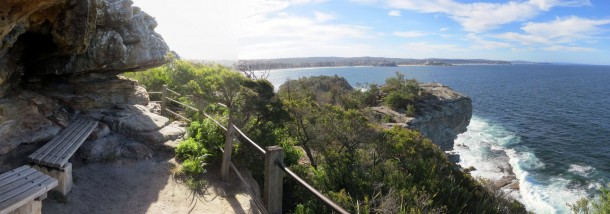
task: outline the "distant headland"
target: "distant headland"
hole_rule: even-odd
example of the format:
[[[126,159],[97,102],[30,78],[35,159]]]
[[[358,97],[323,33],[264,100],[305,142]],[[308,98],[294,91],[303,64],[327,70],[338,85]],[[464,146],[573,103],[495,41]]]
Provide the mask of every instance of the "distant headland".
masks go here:
[[[498,60],[476,59],[453,59],[433,58],[421,59],[399,58],[371,57],[305,57],[301,58],[289,58],[267,59],[255,59],[239,60],[239,67],[245,67],[251,70],[264,70],[275,69],[298,68],[321,67],[365,66],[388,66],[392,67],[397,66],[420,65],[425,66],[448,66],[472,64],[490,64],[495,65],[518,64],[523,64],[524,61],[506,61]],[[529,64],[534,62],[526,62]]]

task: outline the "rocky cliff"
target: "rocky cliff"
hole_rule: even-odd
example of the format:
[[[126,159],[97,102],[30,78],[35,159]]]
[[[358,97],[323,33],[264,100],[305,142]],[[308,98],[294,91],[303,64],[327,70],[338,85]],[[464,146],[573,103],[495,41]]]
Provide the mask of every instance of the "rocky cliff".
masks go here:
[[[458,134],[465,132],[472,116],[472,104],[470,98],[459,93],[446,86],[436,83],[429,83],[420,85],[428,95],[416,105],[417,113],[414,117],[408,117],[404,114],[392,110],[386,107],[374,107],[373,110],[376,114],[391,117],[390,123],[384,123],[385,126],[393,126],[398,125],[417,130],[425,136],[429,138],[443,150],[448,151],[453,149],[454,142]]]
[[[0,163],[8,157],[24,144],[32,144],[34,148],[42,145],[68,125],[75,117],[85,117],[100,121],[100,125],[81,149],[85,158],[100,159],[107,155],[131,157],[145,157],[150,155],[151,147],[160,142],[178,137],[184,132],[184,128],[175,123],[170,123],[168,119],[151,113],[147,91],[135,81],[117,75],[123,72],[143,70],[166,63],[169,49],[160,35],[153,31],[157,24],[153,18],[136,7],[132,7],[133,2],[126,0],[9,0],[0,2]]]

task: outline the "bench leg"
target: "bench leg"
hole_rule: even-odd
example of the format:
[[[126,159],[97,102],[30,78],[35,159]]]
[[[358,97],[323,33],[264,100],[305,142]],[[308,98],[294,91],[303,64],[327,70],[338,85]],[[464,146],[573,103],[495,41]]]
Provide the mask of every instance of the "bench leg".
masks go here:
[[[56,169],[49,169],[45,167],[41,167],[37,165],[32,166],[32,168],[36,168],[35,169],[40,171],[45,174],[58,180],[58,186],[53,189],[54,190],[58,191],[63,194],[62,195],[66,196],[70,191],[73,185],[72,172],[72,164],[68,162],[64,168],[60,170]]]
[[[10,212],[9,214],[41,214],[42,204],[42,200],[40,200],[36,199],[26,204],[15,210]]]

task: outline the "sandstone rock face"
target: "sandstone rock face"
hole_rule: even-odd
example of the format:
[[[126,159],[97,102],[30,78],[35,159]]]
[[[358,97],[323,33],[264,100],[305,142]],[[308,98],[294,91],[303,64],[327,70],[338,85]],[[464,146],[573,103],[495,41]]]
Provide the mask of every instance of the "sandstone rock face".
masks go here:
[[[79,36],[90,39],[88,46],[82,53],[78,52],[83,47],[68,45],[76,54],[71,53],[66,55],[46,58],[31,68],[36,74],[61,74],[105,71],[110,72],[116,72],[140,70],[156,66],[165,62],[168,48],[161,36],[153,31],[157,24],[153,18],[136,7],[132,7],[133,2],[126,0],[91,0],[87,1],[77,1],[73,7],[66,11],[77,15],[61,17],[69,23],[76,22],[81,23],[82,17],[98,17],[83,23],[85,30],[75,31],[72,36],[69,32],[65,33],[66,41],[75,36]],[[91,28],[89,25],[97,27]],[[80,5],[87,4],[85,7]]]
[[[99,120],[100,124],[89,138],[91,142],[100,142],[89,148],[110,149],[104,153],[93,153],[92,159],[108,156],[108,152],[118,152],[118,157],[135,158],[149,158],[153,150],[137,140],[148,142],[179,138],[181,131],[179,126],[164,127],[170,124],[168,119],[151,113],[146,107],[150,102],[146,90],[135,81],[123,78],[118,74],[129,71],[139,71],[166,63],[169,49],[160,35],[153,31],[157,24],[153,18],[140,10],[129,0],[9,0],[0,2],[0,156],[8,157],[8,153],[24,143],[41,143],[36,145],[42,145],[71,123],[75,117],[87,117]],[[136,140],[132,136],[141,137]]]
[[[134,105],[147,105],[149,102],[149,98],[145,88],[139,85],[137,81],[132,80],[113,75],[109,75],[94,73],[73,75],[50,78],[48,83],[24,84],[24,87],[28,89],[61,101],[72,108],[84,111],[92,109],[111,108],[117,105],[131,104]]]
[[[108,125],[111,130],[116,133],[120,133],[148,146],[153,147],[159,145],[164,142],[178,139],[184,136],[186,132],[186,124],[181,122],[176,121],[171,123],[168,118],[159,115],[151,112],[147,106],[137,105],[120,105],[110,109],[104,109],[98,112],[93,112],[89,115],[94,118],[96,118]]]
[[[133,134],[152,131],[159,130],[170,123],[169,119],[152,113],[144,106],[138,105],[130,106],[132,105],[122,105],[114,109],[104,112],[105,116],[101,119],[104,123],[108,124],[113,131],[125,134]]]
[[[95,162],[98,161],[108,161],[120,158],[139,159],[146,159],[152,157],[152,149],[134,140],[119,134],[111,134],[99,139],[85,141],[78,151],[79,156],[86,160]]]
[[[22,143],[35,143],[47,141],[56,135],[60,131],[62,127],[52,120],[63,121],[65,115],[61,113],[57,103],[45,97],[38,95],[24,92],[11,99],[4,98],[0,99],[0,155],[6,154]]]
[[[151,145],[158,145],[161,143],[169,141],[173,141],[183,137],[186,133],[186,124],[178,121],[175,121],[170,124],[158,130],[137,133],[132,135],[136,139],[141,142],[145,142]]]
[[[409,117],[385,107],[374,107],[372,110],[378,114],[384,115],[388,115],[395,121],[391,123],[384,124],[390,127],[395,125],[399,125],[419,131],[423,135],[429,138],[444,151],[448,151],[453,149],[454,142],[458,134],[465,132],[472,116],[472,102],[470,98],[454,91],[448,87],[437,83],[431,83],[419,85],[427,92],[432,95],[418,103],[416,107],[420,113],[414,117]]]
[[[0,4],[0,97],[6,96],[8,91],[18,85],[19,78],[24,75],[36,79],[47,79],[41,76],[52,74],[102,73],[113,75],[123,72],[141,70],[160,65],[166,62],[169,49],[160,35],[153,31],[157,24],[153,18],[136,7],[132,7],[133,2],[126,0],[13,0]]]

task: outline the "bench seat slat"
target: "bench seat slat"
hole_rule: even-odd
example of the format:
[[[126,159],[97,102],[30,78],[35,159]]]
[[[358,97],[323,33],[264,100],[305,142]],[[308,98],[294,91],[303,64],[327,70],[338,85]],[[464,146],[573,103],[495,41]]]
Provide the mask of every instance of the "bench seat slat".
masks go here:
[[[44,174],[40,173],[32,173],[32,174],[25,176],[21,176],[10,183],[0,188],[0,192],[8,192],[12,190],[16,189],[20,187],[25,187],[32,188],[37,184],[32,181],[34,181],[39,178],[44,176]]]
[[[54,162],[54,160],[58,158],[62,155],[63,155],[65,151],[75,143],[81,135],[85,132],[88,127],[88,123],[86,122],[82,124],[77,128],[77,129],[70,133],[70,136],[66,139],[60,142],[58,142],[58,146],[54,147],[56,148],[48,154],[43,158],[40,160],[42,164],[49,165]]]
[[[6,173],[10,175],[9,176],[2,180],[0,184],[0,192],[4,192],[6,191],[2,191],[8,186],[13,184],[12,183],[18,180],[27,178],[29,176],[38,172],[37,170],[30,168],[29,168],[25,170],[17,173]]]
[[[25,185],[19,186],[16,188],[8,189],[7,187],[7,191],[2,193],[2,195],[0,195],[0,203],[2,203],[7,200],[11,198],[19,196],[19,195],[28,190],[36,187],[38,186],[36,185],[41,183],[48,178],[50,178],[48,176],[44,177],[45,176],[42,177],[31,181]]]
[[[58,157],[49,161],[49,164],[54,167],[62,168],[64,166],[77,150],[84,142],[97,126],[99,122],[95,121],[89,121],[87,125],[71,145],[64,150],[60,153],[59,153]]]
[[[30,161],[37,162],[35,163],[40,163],[40,160],[50,152],[54,150],[56,146],[58,146],[57,142],[59,141],[60,142],[64,140],[70,135],[72,134],[74,130],[80,126],[80,124],[86,122],[80,119],[74,122],[61,132],[49,142],[44,145],[39,149],[29,156]]]
[[[26,165],[0,175],[0,182],[3,182],[0,188],[0,213],[3,214],[14,210],[26,204],[39,197],[58,185],[58,181],[51,177]]]
[[[70,158],[88,137],[98,125],[97,121],[78,119],[70,125],[50,142],[46,144],[29,157],[30,161],[38,164],[56,168],[62,168],[67,163]]]
[[[4,182],[3,180],[8,177],[12,176],[15,173],[19,173],[26,170],[30,168],[29,166],[25,165],[18,168],[12,170],[1,175],[0,176],[0,184]]]
[[[55,179],[47,176],[42,179],[38,179],[39,183],[33,188],[26,189],[21,192],[18,197],[11,197],[5,200],[0,201],[0,211],[11,211],[16,209],[34,200],[49,191],[53,188],[58,185],[58,181]]]

